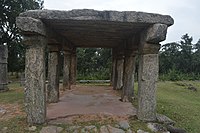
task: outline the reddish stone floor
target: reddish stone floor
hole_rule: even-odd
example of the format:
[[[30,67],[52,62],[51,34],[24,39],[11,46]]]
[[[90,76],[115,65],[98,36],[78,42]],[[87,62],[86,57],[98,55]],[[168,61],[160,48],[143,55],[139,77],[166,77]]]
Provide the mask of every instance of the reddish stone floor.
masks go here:
[[[50,120],[64,119],[70,117],[80,116],[83,115],[88,116],[84,118],[89,118],[89,115],[97,116],[100,115],[104,116],[127,117],[131,116],[136,114],[136,110],[132,105],[132,104],[128,102],[124,102],[126,103],[120,101],[120,96],[118,92],[112,89],[112,87],[108,86],[103,86],[79,85],[75,85],[77,86],[72,86],[72,89],[70,90],[65,91],[60,98],[60,101],[57,103],[53,103],[48,105],[47,110],[47,119]]]

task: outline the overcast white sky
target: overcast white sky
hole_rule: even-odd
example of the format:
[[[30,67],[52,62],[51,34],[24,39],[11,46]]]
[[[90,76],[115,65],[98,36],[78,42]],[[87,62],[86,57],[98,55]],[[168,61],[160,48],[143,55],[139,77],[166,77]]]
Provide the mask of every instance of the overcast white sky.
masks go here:
[[[80,9],[85,9],[106,10],[128,11],[140,11],[153,13],[157,13],[165,15],[170,15],[174,18],[175,22],[175,24],[171,26],[168,30],[167,38],[165,42],[162,43],[171,42],[175,42],[180,41],[182,35],[186,33],[193,37],[193,43],[196,43],[200,37],[200,9],[199,11],[200,4],[200,0],[44,0],[44,8],[47,9],[65,10]]]

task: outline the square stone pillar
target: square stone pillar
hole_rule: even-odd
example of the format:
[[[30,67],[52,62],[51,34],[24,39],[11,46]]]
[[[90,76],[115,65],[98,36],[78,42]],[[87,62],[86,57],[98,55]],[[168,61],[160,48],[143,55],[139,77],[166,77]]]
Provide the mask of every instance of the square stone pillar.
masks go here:
[[[127,50],[125,51],[126,55],[125,53],[124,66],[123,81],[122,96],[121,98],[123,102],[125,102],[132,101],[134,97],[134,83],[135,67],[135,54],[133,50]]]
[[[24,92],[25,98],[25,110],[27,114],[27,122],[30,124],[40,124],[45,122],[46,118],[46,98],[45,83],[46,79],[45,74],[46,69],[45,68],[45,52],[47,41],[45,37],[38,35],[34,36],[24,36],[24,44],[26,45],[26,49],[25,68],[25,94]]]
[[[156,90],[157,86],[156,85],[158,79],[158,75],[159,67],[158,69],[159,63],[158,58],[158,54],[160,47],[160,46],[159,42],[165,40],[167,29],[167,25],[161,24],[154,24],[146,30],[141,34],[141,40],[139,48],[139,64],[138,91],[138,111],[137,113],[138,119],[145,121],[155,121],[156,119]]]
[[[116,80],[115,78],[115,84],[114,89],[119,90],[121,90],[123,86],[123,78],[124,64],[124,56],[125,55],[122,54],[118,55],[118,56],[116,60],[116,64],[115,75]]]
[[[50,103],[54,103],[59,101],[59,73],[60,52],[60,51],[58,47],[60,46],[54,45],[50,45],[47,47],[49,47],[48,64],[48,77],[47,94],[47,101]]]
[[[72,50],[71,59],[70,74],[70,81],[72,85],[75,85],[76,83],[77,69],[77,59],[76,52],[76,48],[75,48]]]
[[[6,91],[8,90],[7,83],[8,85],[7,72],[7,63],[8,53],[8,49],[6,45],[0,45],[0,92]]]
[[[70,76],[71,61],[71,52],[66,50],[64,52],[63,50],[64,61],[63,66],[64,64],[63,69],[63,90],[71,89]]]
[[[114,86],[115,78],[116,73],[115,75],[116,67],[116,53],[114,52],[116,52],[114,48],[112,50],[112,66],[111,77],[111,81],[110,82],[111,86]]]
[[[25,93],[24,91],[25,99],[24,101],[25,105],[25,109],[27,116],[27,122],[32,125],[33,124],[41,124],[45,122],[46,118],[46,91],[45,86],[46,76],[45,71],[46,73],[45,64],[45,52],[47,44],[46,31],[46,27],[41,20],[29,17],[17,17],[16,21],[17,27],[22,31],[20,32],[24,35],[23,42],[26,46],[25,69]]]

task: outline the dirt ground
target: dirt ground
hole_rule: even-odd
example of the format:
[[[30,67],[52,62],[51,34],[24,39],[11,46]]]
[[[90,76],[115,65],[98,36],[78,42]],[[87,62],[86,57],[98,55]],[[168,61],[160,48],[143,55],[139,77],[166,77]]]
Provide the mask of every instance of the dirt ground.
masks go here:
[[[49,122],[56,123],[64,123],[69,122],[69,123],[75,120],[78,121],[85,121],[83,122],[94,120],[112,119],[116,120],[121,119],[128,119],[128,117],[133,116],[136,114],[136,110],[132,105],[131,103],[127,102],[121,102],[120,100],[120,96],[118,92],[112,89],[112,87],[108,86],[102,86],[80,85],[76,85],[71,87],[73,88],[64,92],[63,92],[58,103],[53,103],[48,105],[47,110],[47,118]]]
[[[0,104],[0,121],[3,120],[7,120],[12,118],[16,116],[21,116],[26,114],[22,111],[22,110],[20,106],[21,105],[15,104]]]

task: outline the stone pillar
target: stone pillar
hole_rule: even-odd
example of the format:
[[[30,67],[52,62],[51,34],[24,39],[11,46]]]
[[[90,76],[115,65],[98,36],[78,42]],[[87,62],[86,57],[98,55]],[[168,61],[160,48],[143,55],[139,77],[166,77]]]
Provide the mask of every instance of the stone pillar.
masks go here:
[[[116,64],[116,55],[114,47],[112,50],[112,66],[111,79],[111,83],[110,81],[111,86],[114,86],[115,78]]]
[[[8,84],[7,77],[7,65],[8,51],[7,46],[3,45],[0,45],[0,92],[5,91],[9,90],[8,89],[7,84]]]
[[[47,43],[46,32],[46,28],[42,21],[38,19],[36,19],[29,17],[17,17],[16,22],[16,23],[18,27],[24,35],[23,42],[26,46],[25,69],[25,90],[24,94],[25,98],[24,102],[25,104],[25,109],[27,116],[27,121],[30,125],[35,124],[41,124],[45,122],[46,118],[46,96],[45,83],[46,79],[45,72],[46,71],[45,66],[45,52]]]
[[[25,68],[25,80],[26,78],[25,85],[25,110],[27,114],[27,122],[31,124],[37,124],[44,123],[46,118],[46,101],[45,82],[46,79],[45,74],[45,51],[47,42],[45,37],[41,36],[37,35],[39,36],[25,36],[24,39],[24,43],[26,46],[26,58],[25,63],[26,61]]]
[[[63,66],[64,64],[63,69],[63,90],[71,89],[70,86],[71,85],[70,82],[70,73],[71,59],[71,53],[69,51],[65,50],[64,52],[63,50],[64,60]]]
[[[123,85],[123,77],[124,63],[124,55],[123,54],[119,54],[116,61],[116,72],[115,70],[116,78],[115,76],[116,80],[116,85],[115,89],[117,90],[121,90]]]
[[[76,49],[75,47],[72,51],[71,57],[71,61],[70,74],[70,81],[72,85],[75,85],[76,83],[77,67],[77,58],[76,53]]]
[[[48,62],[48,77],[47,94],[47,100],[49,103],[53,103],[58,102],[59,98],[59,64],[60,60],[59,62],[60,53],[59,49],[57,45],[49,45],[49,49]]]
[[[137,116],[138,114],[138,119],[145,121],[155,121],[156,119],[156,84],[158,77],[158,70],[159,72],[158,63],[158,53],[160,46],[159,42],[165,40],[167,29],[167,25],[161,24],[155,24],[141,34],[141,39],[139,51],[139,66],[138,93],[138,109]]]
[[[124,76],[123,83],[122,96],[121,98],[123,102],[125,102],[132,101],[134,97],[134,82],[135,66],[135,54],[133,50],[127,50],[125,51],[126,55],[125,53],[124,66],[124,74],[123,72]]]

